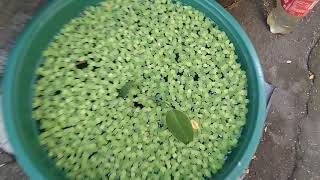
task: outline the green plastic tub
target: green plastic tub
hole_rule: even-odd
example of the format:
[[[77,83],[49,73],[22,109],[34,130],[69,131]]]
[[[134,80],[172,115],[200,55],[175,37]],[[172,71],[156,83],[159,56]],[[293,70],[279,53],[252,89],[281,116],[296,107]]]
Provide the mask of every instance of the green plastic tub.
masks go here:
[[[41,54],[51,40],[68,21],[79,14],[85,7],[96,4],[102,0],[56,0],[49,2],[47,6],[38,13],[29,24],[18,40],[7,61],[7,67],[3,86],[4,90],[3,107],[6,129],[15,154],[18,161],[28,176],[32,179],[65,179],[64,174],[56,168],[53,162],[47,155],[45,149],[40,146],[37,138],[38,134],[38,130],[36,122],[31,118],[32,105],[32,88],[35,78],[35,71],[41,60]],[[246,34],[234,18],[217,3],[213,0],[182,0],[183,3],[190,5],[206,14],[210,18],[226,33],[235,46],[242,68],[247,72],[248,80],[248,94],[250,102],[248,106],[247,123],[244,128],[240,137],[238,146],[234,149],[226,161],[222,169],[211,178],[216,179],[227,179],[234,180],[241,175],[244,170],[249,164],[259,142],[262,132],[265,117],[266,105],[263,75],[257,54]]]

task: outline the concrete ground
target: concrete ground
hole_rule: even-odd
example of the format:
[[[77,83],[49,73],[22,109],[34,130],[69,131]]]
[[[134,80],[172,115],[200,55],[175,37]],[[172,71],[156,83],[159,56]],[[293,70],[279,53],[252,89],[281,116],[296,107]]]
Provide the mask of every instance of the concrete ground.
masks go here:
[[[255,1],[257,0],[236,0],[236,3],[230,4],[230,0],[226,0],[228,5],[228,9],[236,18],[247,32],[253,43],[257,51],[264,70],[265,77],[267,81],[277,87],[272,97],[272,103],[265,126],[265,130],[256,154],[247,172],[245,179],[250,180],[320,180],[320,95],[318,92],[320,85],[320,44],[316,45],[320,38],[320,6],[319,4],[314,8],[312,13],[300,22],[297,29],[292,33],[288,35],[275,35],[270,33],[266,24],[266,14],[273,7],[274,3],[267,0]],[[0,62],[2,64],[10,46],[28,18],[45,0],[0,0]],[[28,179],[27,178],[11,156],[0,150],[0,180]]]
[[[293,33],[284,36],[280,35],[274,35],[269,32],[266,23],[266,14],[272,7],[272,2],[265,0],[260,1],[252,0],[241,0],[231,7],[230,12],[236,17],[248,34],[252,41],[256,49],[263,67],[266,80],[278,88],[273,93],[271,108],[265,126],[265,132],[257,151],[255,158],[252,162],[249,169],[249,173],[245,178],[249,180],[292,180],[296,179],[301,180],[316,180],[320,179],[320,95],[317,91],[320,87],[320,47],[314,47],[320,38],[320,5],[318,4],[310,15],[302,20],[297,29]],[[314,78],[312,81],[312,75],[314,73]],[[290,65],[286,61],[291,61]]]

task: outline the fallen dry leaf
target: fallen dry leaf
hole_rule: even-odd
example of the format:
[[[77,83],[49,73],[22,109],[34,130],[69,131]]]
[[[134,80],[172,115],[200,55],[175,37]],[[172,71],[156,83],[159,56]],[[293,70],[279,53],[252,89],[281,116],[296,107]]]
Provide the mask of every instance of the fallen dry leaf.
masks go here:
[[[199,125],[198,125],[197,121],[193,120],[191,120],[192,128],[196,130],[199,129]]]

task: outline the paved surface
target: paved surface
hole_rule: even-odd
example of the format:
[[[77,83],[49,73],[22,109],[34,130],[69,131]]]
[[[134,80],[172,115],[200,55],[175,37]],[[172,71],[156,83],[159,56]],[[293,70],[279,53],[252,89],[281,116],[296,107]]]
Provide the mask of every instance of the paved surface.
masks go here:
[[[255,157],[250,165],[248,173],[245,179],[250,180],[320,180],[320,94],[318,91],[320,88],[320,58],[320,45],[314,46],[320,40],[320,7],[319,3],[314,9],[313,12],[300,23],[298,28],[293,33],[284,36],[271,34],[268,30],[266,23],[266,15],[273,5],[270,1],[264,0],[260,1],[252,0],[236,0],[238,2],[229,6],[229,11],[236,17],[247,32],[256,48],[263,66],[266,80],[277,87],[272,98],[272,105],[266,123],[265,131]],[[0,0],[0,63],[2,63],[9,47],[14,41],[15,37],[28,17],[44,0]],[[19,167],[14,161],[12,157],[0,151],[0,179],[26,179]],[[313,73],[315,78],[311,80],[309,78]],[[290,65],[286,61],[291,61]]]
[[[256,157],[252,162],[246,179],[251,180],[283,180],[287,179],[310,180],[320,180],[320,109],[318,108],[320,103],[320,96],[317,92],[320,86],[318,77],[320,77],[320,48],[314,48],[314,54],[308,64],[308,60],[312,49],[320,37],[320,5],[318,4],[314,11],[299,24],[297,29],[293,33],[284,36],[271,34],[265,24],[267,11],[271,9],[272,4],[268,1],[240,0],[230,11],[239,21],[247,32],[256,48],[263,67],[266,80],[277,87],[272,98],[272,105],[266,123],[265,132],[257,151]],[[309,80],[309,71],[316,72],[314,81]],[[287,61],[293,62],[287,65]]]
[[[7,154],[0,149],[0,179],[3,180],[22,180],[27,179],[20,167],[17,164],[13,156]]]
[[[241,0],[230,10],[243,26],[249,35],[255,46],[259,55],[265,74],[266,80],[277,87],[272,98],[272,105],[266,123],[265,132],[257,151],[256,157],[252,162],[246,179],[250,180],[293,179],[320,179],[319,163],[320,161],[320,126],[319,121],[320,109],[318,108],[320,101],[318,90],[320,85],[319,84],[320,57],[319,49],[314,48],[314,53],[308,67],[308,61],[312,49],[320,37],[320,6],[318,5],[310,15],[304,19],[293,33],[285,36],[271,34],[268,29],[265,23],[267,11],[271,9],[272,3],[265,1],[261,1],[259,5],[253,0]],[[314,81],[309,80],[309,71],[316,72]],[[291,64],[286,63],[291,60]]]

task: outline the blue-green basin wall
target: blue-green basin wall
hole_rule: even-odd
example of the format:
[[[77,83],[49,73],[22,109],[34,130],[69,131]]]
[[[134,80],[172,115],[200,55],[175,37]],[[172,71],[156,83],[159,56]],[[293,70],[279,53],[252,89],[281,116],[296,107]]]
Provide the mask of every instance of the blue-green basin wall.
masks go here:
[[[4,93],[3,98],[3,109],[6,129],[11,143],[18,161],[24,170],[31,179],[64,179],[64,174],[55,167],[53,162],[48,157],[44,148],[40,146],[37,138],[38,130],[36,123],[31,117],[32,87],[35,77],[35,71],[41,59],[41,53],[48,45],[51,40],[68,21],[79,14],[85,7],[96,4],[102,0],[56,0],[50,2],[32,19],[18,39],[8,58],[3,86]],[[244,31],[231,15],[224,10],[219,4],[212,0],[180,0],[185,4],[190,5],[203,12],[215,22],[228,36],[235,46],[242,68],[247,72],[248,80],[248,94],[250,102],[248,106],[247,123],[244,128],[237,147],[231,153],[222,169],[212,177],[214,179],[226,179],[235,180],[243,171],[248,165],[255,151],[261,137],[265,116],[265,107],[266,107],[263,75],[256,52]]]

